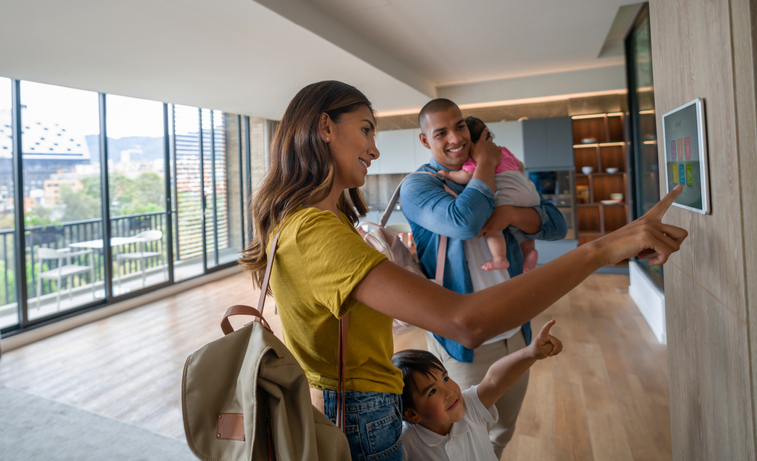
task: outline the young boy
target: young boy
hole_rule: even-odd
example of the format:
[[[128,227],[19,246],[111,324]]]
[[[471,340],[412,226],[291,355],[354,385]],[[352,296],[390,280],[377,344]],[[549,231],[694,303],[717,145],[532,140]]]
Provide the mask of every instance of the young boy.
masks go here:
[[[505,147],[501,146],[502,155],[501,160],[495,169],[495,177],[496,185],[495,202],[496,206],[508,205],[522,207],[531,207],[538,206],[541,201],[540,197],[533,183],[525,177],[523,164]],[[507,247],[504,235],[500,233],[486,238],[487,244],[492,255],[492,259],[481,266],[482,270],[501,270],[509,268],[509,262],[507,258]],[[507,229],[520,245],[523,253],[523,271],[527,272],[536,267],[538,260],[538,252],[535,247],[535,242],[527,238],[521,230],[510,225]],[[476,167],[476,162],[470,159],[462,165],[462,170],[439,172],[442,176],[460,184],[467,184],[472,177]],[[465,119],[473,143],[478,142],[486,126],[482,120],[470,116]],[[493,139],[493,135],[489,133],[486,139]]]
[[[516,383],[536,361],[559,354],[562,349],[562,342],[548,333],[556,320],[552,320],[545,324],[529,346],[496,361],[490,368],[480,384],[463,391],[448,376],[445,368],[438,358],[429,352],[418,350],[406,350],[398,352],[393,356],[392,363],[402,371],[404,383],[402,398],[404,416],[402,439],[405,460],[497,460],[488,433],[487,424],[496,422],[498,415],[494,404],[509,387]]]

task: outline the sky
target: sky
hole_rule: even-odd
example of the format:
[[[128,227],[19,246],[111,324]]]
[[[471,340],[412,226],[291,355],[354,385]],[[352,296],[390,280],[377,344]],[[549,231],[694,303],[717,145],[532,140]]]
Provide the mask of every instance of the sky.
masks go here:
[[[98,94],[93,92],[23,81],[21,81],[21,103],[27,107],[27,111],[38,121],[57,123],[71,131],[83,135],[99,134],[99,115]],[[129,136],[141,136],[158,137],[163,136],[163,116],[162,103],[107,94],[108,138],[118,138]],[[11,79],[0,78],[0,108],[11,108]]]

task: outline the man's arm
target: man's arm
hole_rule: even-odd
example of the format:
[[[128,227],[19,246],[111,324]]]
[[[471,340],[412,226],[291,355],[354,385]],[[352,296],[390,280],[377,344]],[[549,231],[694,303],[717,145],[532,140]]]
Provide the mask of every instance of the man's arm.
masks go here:
[[[427,175],[413,175],[405,180],[400,192],[403,213],[408,220],[434,233],[447,236],[454,239],[467,240],[475,237],[489,217],[494,209],[494,199],[493,192],[486,183],[474,177],[456,198],[444,189],[444,184],[440,178]]]
[[[486,237],[499,233],[511,224],[526,233],[528,238],[543,240],[559,240],[564,238],[567,233],[567,225],[561,212],[552,204],[542,197],[540,205],[532,208],[528,208],[509,206],[500,206],[495,209],[490,218],[482,228],[479,237]]]

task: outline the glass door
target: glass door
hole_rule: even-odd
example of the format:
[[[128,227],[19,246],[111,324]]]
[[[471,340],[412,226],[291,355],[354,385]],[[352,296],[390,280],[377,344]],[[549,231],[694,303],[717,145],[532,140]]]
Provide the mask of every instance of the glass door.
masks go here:
[[[113,293],[117,296],[163,283],[169,280],[167,249],[166,189],[163,104],[158,102],[111,95],[106,95],[108,158],[108,181],[110,206],[112,279]]]
[[[204,194],[203,187],[203,170],[201,145],[200,110],[195,107],[173,106],[173,183],[175,202],[173,219],[175,241],[174,242],[174,279],[178,281],[197,276],[205,273],[205,254],[203,250],[205,246],[204,218],[205,214],[203,203]]]
[[[99,136],[99,102],[97,93],[29,82],[20,82],[21,121],[21,145],[23,172],[23,204],[19,204],[24,214],[25,231],[28,320],[32,321],[84,306],[104,297],[103,239]]]
[[[16,289],[16,248],[15,227],[17,208],[15,204],[15,188],[13,144],[13,136],[11,90],[12,80],[5,78],[0,78],[0,329],[14,326],[19,323],[18,300]]]
[[[626,53],[629,106],[634,155],[632,188],[633,202],[631,209],[633,219],[640,217],[652,208],[660,199],[660,186],[655,113],[653,76],[651,49],[651,38],[649,18],[649,8],[645,5],[626,39]],[[661,290],[663,286],[663,266],[649,266],[648,260],[637,260],[640,266]]]

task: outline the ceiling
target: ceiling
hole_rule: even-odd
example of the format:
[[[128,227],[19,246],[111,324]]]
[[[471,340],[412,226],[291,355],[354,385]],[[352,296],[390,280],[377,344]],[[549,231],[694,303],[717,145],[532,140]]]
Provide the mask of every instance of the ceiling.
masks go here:
[[[634,15],[628,0],[217,0],[211,2],[198,0],[0,0],[0,76],[221,110],[278,120],[291,97],[306,84],[326,78],[346,81],[363,90],[381,113],[415,112],[431,98],[441,94],[467,104],[609,90],[624,86],[620,48],[609,46],[623,36]]]

